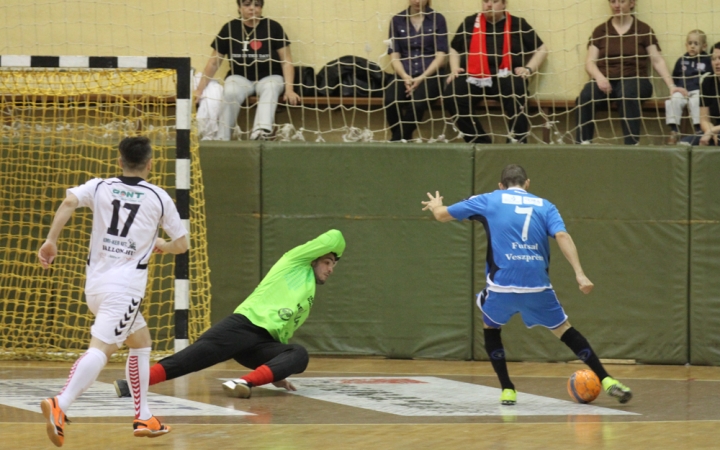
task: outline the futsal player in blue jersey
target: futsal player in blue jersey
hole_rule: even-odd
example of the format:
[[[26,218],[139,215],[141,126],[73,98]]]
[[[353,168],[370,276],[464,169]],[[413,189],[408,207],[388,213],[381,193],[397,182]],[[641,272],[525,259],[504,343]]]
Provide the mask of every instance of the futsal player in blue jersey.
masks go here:
[[[563,254],[574,270],[579,289],[586,295],[595,287],[582,270],[576,247],[555,205],[527,192],[530,182],[524,169],[518,165],[510,164],[503,169],[498,191],[475,196],[447,207],[443,205],[443,196],[428,194],[429,200],[422,202],[424,209],[431,211],[437,220],[443,222],[468,219],[480,221],[485,229],[488,241],[486,288],[477,295],[477,303],[483,313],[485,348],[502,387],[501,405],[514,405],[518,396],[509,376],[501,336],[501,326],[507,323],[515,313],[520,313],[523,321],[528,328],[538,325],[546,327],[572,350],[598,376],[606,393],[624,403],[632,398],[631,389],[610,377],[584,336],[571,325],[551,285],[548,272],[550,251],[548,237],[555,238]]]

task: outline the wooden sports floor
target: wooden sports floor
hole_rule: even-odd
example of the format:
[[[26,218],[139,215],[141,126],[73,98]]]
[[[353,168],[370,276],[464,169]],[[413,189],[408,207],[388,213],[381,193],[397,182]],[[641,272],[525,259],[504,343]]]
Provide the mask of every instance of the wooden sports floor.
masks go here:
[[[321,387],[306,390],[330,396],[335,388],[321,383],[334,380],[356,386],[344,398],[351,404],[287,393],[273,388],[255,388],[251,399],[234,399],[223,396],[220,379],[237,377],[247,372],[233,362],[151,387],[159,402],[180,410],[185,406],[173,406],[172,400],[192,400],[194,404],[245,415],[162,416],[163,421],[174,428],[170,434],[153,439],[132,436],[132,400],[116,398],[110,384],[114,379],[124,377],[124,364],[108,364],[95,385],[102,385],[99,396],[127,403],[127,417],[104,416],[102,410],[94,417],[72,417],[79,400],[67,414],[72,422],[66,428],[65,449],[119,449],[142,448],[181,449],[322,449],[626,449],[720,449],[720,367],[625,365],[607,365],[608,371],[633,389],[634,397],[626,406],[603,394],[589,406],[571,403],[565,387],[568,375],[585,366],[573,364],[511,363],[509,369],[518,390],[518,406],[499,406],[499,390],[492,391],[473,414],[476,391],[499,386],[488,362],[471,362],[312,357],[307,372],[294,378],[301,392],[303,380]],[[55,449],[46,436],[44,420],[37,407],[44,388],[48,393],[62,386],[72,363],[1,361],[0,370],[0,398],[18,398],[28,409],[0,404],[0,449]],[[414,402],[414,416],[372,409],[385,401],[402,408]],[[38,399],[20,395],[22,383],[35,383]],[[468,415],[454,415],[449,402],[468,402]],[[425,397],[414,398],[413,389],[425,388]],[[552,415],[543,415],[550,403],[555,404]],[[410,389],[403,394],[393,393],[395,388]]]

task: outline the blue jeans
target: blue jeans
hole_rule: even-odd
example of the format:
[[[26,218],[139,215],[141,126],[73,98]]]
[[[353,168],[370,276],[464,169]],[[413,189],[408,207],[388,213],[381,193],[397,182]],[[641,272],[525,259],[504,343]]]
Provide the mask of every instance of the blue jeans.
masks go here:
[[[626,79],[609,81],[613,91],[608,95],[600,90],[596,81],[592,80],[585,85],[578,98],[577,120],[578,126],[576,139],[578,143],[592,140],[595,129],[594,115],[597,107],[604,100],[617,100],[619,113],[620,113],[625,145],[634,145],[638,143],[641,127],[641,103],[652,96],[653,88],[648,78],[628,78]]]

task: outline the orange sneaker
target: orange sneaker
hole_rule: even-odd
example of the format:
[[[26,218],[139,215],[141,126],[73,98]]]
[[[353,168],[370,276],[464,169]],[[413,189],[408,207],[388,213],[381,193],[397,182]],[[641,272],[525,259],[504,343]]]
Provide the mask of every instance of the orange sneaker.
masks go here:
[[[40,405],[43,414],[47,421],[46,429],[48,436],[55,446],[60,447],[64,444],[64,428],[66,423],[69,423],[69,421],[64,413],[58,405],[57,398],[55,397],[43,400]]]
[[[149,437],[151,438],[161,436],[170,432],[171,431],[171,427],[162,424],[156,417],[152,416],[150,419],[146,420],[135,419],[133,423],[134,435],[136,437]]]

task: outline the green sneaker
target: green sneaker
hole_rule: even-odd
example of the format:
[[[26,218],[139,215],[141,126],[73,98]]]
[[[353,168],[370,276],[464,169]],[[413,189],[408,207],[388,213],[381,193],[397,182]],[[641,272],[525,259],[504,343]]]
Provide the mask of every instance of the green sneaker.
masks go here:
[[[623,404],[631,400],[632,396],[632,392],[629,388],[618,381],[608,376],[602,380],[602,384],[603,388],[607,394],[618,399],[619,402]]]
[[[503,389],[501,396],[501,405],[515,405],[516,403],[517,394],[515,390],[513,389]]]

